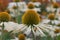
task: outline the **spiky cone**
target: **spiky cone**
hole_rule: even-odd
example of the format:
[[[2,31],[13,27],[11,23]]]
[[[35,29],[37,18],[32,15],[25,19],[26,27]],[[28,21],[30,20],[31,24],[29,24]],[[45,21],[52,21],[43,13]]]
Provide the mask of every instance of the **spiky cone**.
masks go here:
[[[48,19],[53,20],[55,19],[55,15],[56,14],[52,13],[48,15]]]
[[[53,3],[53,8],[59,8],[59,7],[58,3]]]
[[[1,12],[0,15],[0,22],[6,22],[10,21],[11,17],[7,12]]]
[[[40,18],[37,12],[31,9],[30,9],[26,11],[22,17],[22,23],[27,25],[31,25],[35,24],[36,25],[40,22]]]
[[[33,9],[35,7],[33,3],[29,2],[31,3],[28,3],[28,7],[29,9]]]
[[[19,34],[18,36],[19,40],[25,40],[25,35],[23,34]]]

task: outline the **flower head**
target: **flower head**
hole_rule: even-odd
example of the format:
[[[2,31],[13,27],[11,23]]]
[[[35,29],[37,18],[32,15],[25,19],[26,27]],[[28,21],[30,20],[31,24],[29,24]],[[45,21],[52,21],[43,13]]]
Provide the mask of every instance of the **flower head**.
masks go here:
[[[28,2],[28,7],[29,9],[33,9],[34,8],[34,4],[30,2],[29,4]]]
[[[19,40],[25,40],[25,35],[23,34],[19,34],[18,36]]]
[[[43,15],[47,15],[47,12],[43,11],[42,14]]]
[[[14,5],[13,8],[13,9],[17,9],[18,7]]]
[[[0,15],[0,22],[6,22],[10,20],[11,19],[10,15],[6,12],[1,12]]]
[[[59,6],[58,3],[53,3],[53,7],[56,8],[60,7]]]
[[[59,27],[60,27],[60,23],[56,25],[58,26]]]
[[[44,36],[50,35],[51,30],[53,32],[54,32],[54,28],[52,26],[44,24],[32,25],[35,27],[32,27],[32,29],[31,29],[31,25],[29,27],[23,24],[22,26],[20,25],[21,28],[18,28],[25,33],[23,34],[26,34],[26,36],[32,37],[33,35],[29,35],[31,34],[31,30],[32,30],[34,35],[35,36],[37,36],[46,37]],[[47,32],[47,35],[46,34]]]
[[[54,33],[59,33],[60,31],[60,29],[55,29]]]
[[[51,13],[53,14],[49,14],[48,17],[48,19],[53,20],[55,19],[55,14]]]
[[[40,22],[40,18],[37,12],[34,12],[36,11],[29,9],[31,10],[26,11],[24,15],[22,17],[22,23],[24,24],[31,25],[35,24],[35,25],[39,23]]]

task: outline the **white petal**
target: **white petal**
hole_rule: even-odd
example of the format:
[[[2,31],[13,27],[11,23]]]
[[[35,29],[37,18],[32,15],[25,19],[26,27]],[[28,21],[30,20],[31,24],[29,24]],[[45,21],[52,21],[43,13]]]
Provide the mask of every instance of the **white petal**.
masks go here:
[[[51,35],[52,38],[56,36],[56,34],[52,31],[48,34]]]
[[[49,33],[50,31],[47,29],[43,27],[39,27],[42,28],[40,29]]]
[[[32,30],[35,36],[36,36],[36,32],[35,34],[33,27]]]
[[[25,31],[24,33],[27,35],[29,35],[31,31],[31,26],[29,26]]]
[[[39,36],[40,34],[40,33],[37,29],[35,33],[33,29],[33,32],[35,36]]]
[[[22,28],[21,27],[21,31],[23,31],[27,28],[29,27],[25,26]]]
[[[10,31],[14,30],[16,26],[17,25],[13,22],[4,22],[4,24],[5,28],[3,29]]]
[[[41,36],[46,36],[42,31],[42,30],[37,27],[37,31],[38,29],[41,34]]]
[[[17,27],[17,30],[19,30],[25,27],[27,25],[21,24],[20,23]]]
[[[55,29],[53,27],[43,26],[44,28],[52,31]]]

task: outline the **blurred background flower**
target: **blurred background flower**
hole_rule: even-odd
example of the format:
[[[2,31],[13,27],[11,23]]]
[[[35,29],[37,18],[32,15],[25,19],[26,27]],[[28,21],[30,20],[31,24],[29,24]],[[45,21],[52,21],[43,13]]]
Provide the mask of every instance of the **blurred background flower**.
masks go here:
[[[10,20],[11,19],[10,15],[6,12],[0,12],[0,22],[6,22]]]
[[[55,15],[56,14],[52,13],[48,15],[48,19],[53,20],[55,19]]]
[[[59,7],[58,3],[53,3],[53,8],[59,8]]]
[[[29,4],[28,2],[28,7],[29,9],[33,9],[35,7],[33,3],[31,1]]]
[[[23,34],[19,34],[18,36],[19,40],[25,40],[25,35]]]
[[[13,8],[13,9],[17,9],[18,7],[14,5]]]

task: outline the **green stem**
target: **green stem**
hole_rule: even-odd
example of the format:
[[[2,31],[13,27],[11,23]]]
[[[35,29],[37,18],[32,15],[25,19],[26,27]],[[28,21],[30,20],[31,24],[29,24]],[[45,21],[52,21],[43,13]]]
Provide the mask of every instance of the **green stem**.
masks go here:
[[[57,40],[57,39],[56,35],[53,39],[53,40]]]
[[[57,9],[56,7],[55,14],[57,13]]]
[[[17,7],[17,11],[16,16],[17,14],[16,21],[16,22],[20,24],[21,19],[19,22],[19,18],[20,14],[19,16],[18,4],[16,2]]]
[[[4,28],[4,23],[3,21],[2,28],[2,32],[1,39],[4,40],[4,32],[3,34]]]
[[[19,12],[18,8],[18,4],[16,2],[17,8],[17,16],[18,14],[18,10]]]
[[[49,24],[52,25],[52,21],[50,20]]]

